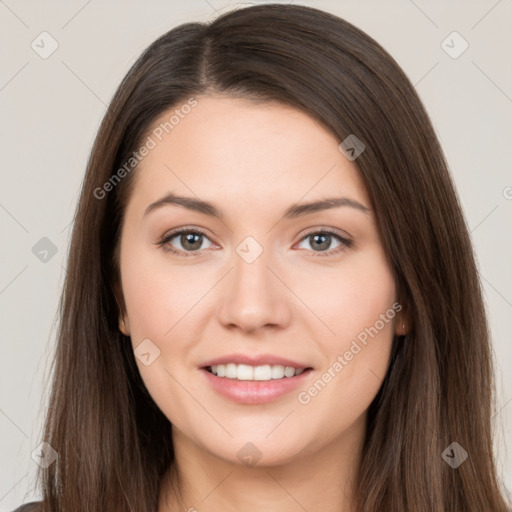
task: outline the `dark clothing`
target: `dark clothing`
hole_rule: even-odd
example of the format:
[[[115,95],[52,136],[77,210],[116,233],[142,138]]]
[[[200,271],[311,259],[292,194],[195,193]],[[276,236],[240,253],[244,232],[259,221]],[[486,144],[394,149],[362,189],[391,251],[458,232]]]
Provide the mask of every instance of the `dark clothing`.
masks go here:
[[[23,505],[13,511],[14,512],[40,512],[41,509],[42,511],[41,501],[37,502],[31,502]]]

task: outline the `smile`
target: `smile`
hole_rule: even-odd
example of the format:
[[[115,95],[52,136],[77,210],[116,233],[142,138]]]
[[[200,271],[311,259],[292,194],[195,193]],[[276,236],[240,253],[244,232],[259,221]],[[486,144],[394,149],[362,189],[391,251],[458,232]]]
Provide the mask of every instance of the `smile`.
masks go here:
[[[239,364],[230,363],[208,366],[206,369],[216,376],[221,377],[246,381],[267,381],[286,378],[290,378],[301,374],[305,368],[294,368],[289,366],[277,365],[263,365],[255,366],[244,364]]]
[[[205,376],[207,386],[223,397],[240,404],[253,405],[263,404],[274,401],[281,397],[290,396],[291,392],[306,385],[313,370],[311,367],[298,369],[281,365],[263,365],[257,366],[229,363],[208,366],[201,368],[201,374]]]

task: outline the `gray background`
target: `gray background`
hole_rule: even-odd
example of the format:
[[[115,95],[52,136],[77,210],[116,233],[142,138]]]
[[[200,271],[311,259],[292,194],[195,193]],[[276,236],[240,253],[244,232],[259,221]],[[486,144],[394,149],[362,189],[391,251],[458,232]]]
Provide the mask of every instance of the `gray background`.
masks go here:
[[[0,257],[0,511],[8,511],[38,495],[33,490],[37,465],[30,456],[42,440],[40,431],[48,395],[47,380],[50,355],[54,346],[56,308],[65,272],[65,256],[69,242],[70,226],[89,151],[106,106],[125,73],[144,49],[159,36],[178,24],[190,21],[207,21],[237,4],[223,0],[159,1],[85,1],[51,2],[0,0],[0,141],[1,148],[0,224],[1,234]],[[413,82],[432,119],[452,171],[476,249],[495,349],[499,411],[493,419],[500,472],[507,487],[512,490],[512,459],[506,448],[512,437],[512,386],[510,333],[512,325],[511,224],[512,194],[512,74],[510,54],[512,47],[512,0],[456,1],[397,0],[385,2],[320,0],[299,2],[335,13],[367,32],[390,52]],[[55,52],[44,59],[39,55],[52,49],[49,36],[39,36],[45,30],[59,44]],[[470,46],[460,55],[464,42],[455,35],[442,42],[456,30]]]

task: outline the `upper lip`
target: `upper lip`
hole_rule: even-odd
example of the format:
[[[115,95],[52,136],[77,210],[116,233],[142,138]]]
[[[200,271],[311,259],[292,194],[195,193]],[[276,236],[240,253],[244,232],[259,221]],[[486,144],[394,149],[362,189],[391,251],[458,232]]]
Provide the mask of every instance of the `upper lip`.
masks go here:
[[[305,369],[311,367],[293,360],[270,354],[249,355],[241,354],[228,354],[230,355],[221,356],[202,363],[201,367],[206,367],[216,365],[233,363],[236,364],[244,364],[253,366],[274,365],[281,365],[287,367],[292,367],[296,369]]]

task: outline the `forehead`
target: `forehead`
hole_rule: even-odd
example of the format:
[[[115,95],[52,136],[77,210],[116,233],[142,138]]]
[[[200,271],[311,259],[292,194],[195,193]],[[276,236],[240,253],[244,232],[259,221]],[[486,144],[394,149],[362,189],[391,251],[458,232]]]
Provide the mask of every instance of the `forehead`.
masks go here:
[[[134,194],[136,202],[146,203],[165,193],[174,191],[222,202],[256,201],[259,207],[285,204],[303,199],[310,200],[327,195],[339,194],[352,197],[369,206],[369,199],[354,162],[349,161],[338,149],[340,141],[316,120],[301,111],[277,102],[254,103],[244,99],[216,96],[198,96],[195,107],[183,111],[180,116],[174,115],[181,105],[176,105],[158,117],[148,132],[155,145],[137,167]]]

